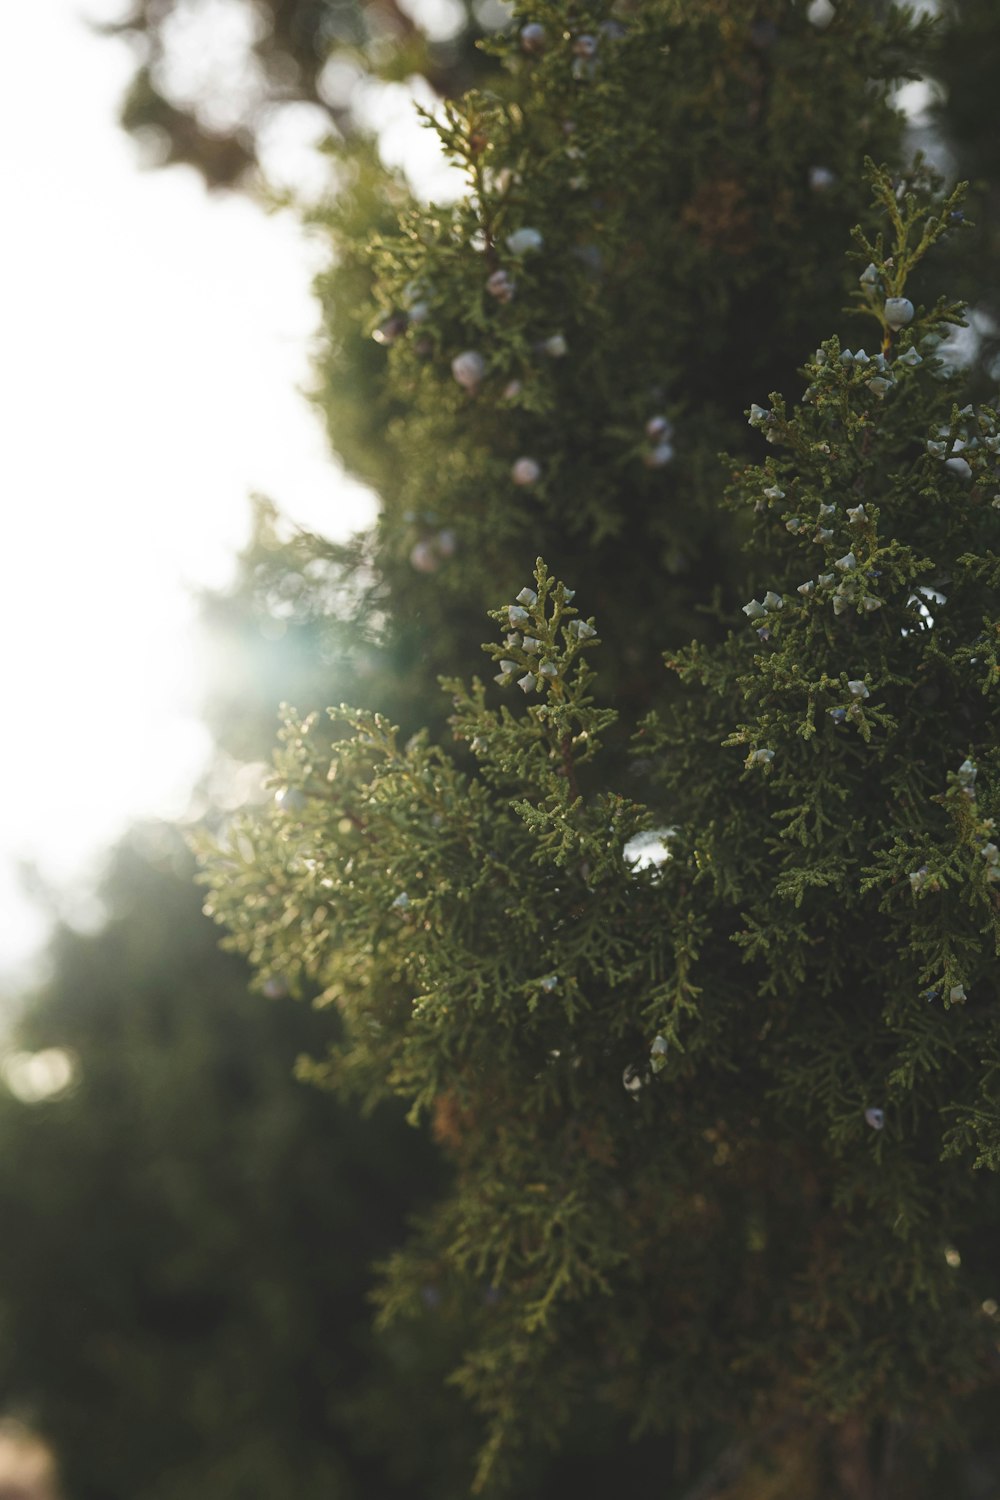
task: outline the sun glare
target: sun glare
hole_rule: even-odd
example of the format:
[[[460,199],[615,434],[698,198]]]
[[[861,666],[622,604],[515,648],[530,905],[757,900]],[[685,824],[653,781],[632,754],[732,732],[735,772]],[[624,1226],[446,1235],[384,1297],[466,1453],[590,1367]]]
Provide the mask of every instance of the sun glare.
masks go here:
[[[12,70],[0,102],[7,138],[21,143],[11,158],[6,191],[18,210],[18,232],[5,243],[3,406],[9,416],[0,461],[7,556],[0,661],[7,713],[0,762],[8,797],[0,827],[0,971],[24,959],[40,938],[40,920],[16,890],[15,862],[28,861],[56,887],[75,881],[134,816],[180,816],[210,744],[194,712],[201,685],[192,586],[223,586],[248,532],[250,493],[269,493],[289,515],[326,532],[344,534],[369,518],[371,499],[328,461],[320,428],[301,395],[316,314],[309,291],[316,255],[291,217],[268,216],[239,197],[210,197],[186,169],[144,175],[113,117],[134,60],[127,50],[87,32],[72,0],[18,8],[19,51],[47,57],[44,92],[29,69]]]

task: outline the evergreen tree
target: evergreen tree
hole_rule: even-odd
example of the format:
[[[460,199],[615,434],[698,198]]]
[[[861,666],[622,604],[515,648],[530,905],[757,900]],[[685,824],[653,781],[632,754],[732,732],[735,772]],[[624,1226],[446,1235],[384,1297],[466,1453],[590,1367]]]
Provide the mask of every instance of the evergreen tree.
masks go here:
[[[383,501],[377,533],[338,559],[378,662],[332,747],[322,718],[289,714],[275,773],[283,794],[269,814],[243,820],[210,858],[211,906],[265,981],[319,985],[346,1028],[312,1076],[376,1097],[399,1092],[453,1159],[454,1184],[385,1269],[384,1317],[414,1315],[431,1285],[465,1337],[457,1379],[486,1421],[477,1486],[503,1488],[524,1456],[596,1413],[617,1413],[636,1435],[659,1433],[657,1492],[702,1470],[704,1495],[735,1478],[741,1495],[930,1494],[974,1492],[951,1447],[986,1433],[996,1374],[997,1127],[996,562],[998,415],[938,353],[963,314],[947,292],[956,254],[930,253],[963,212],[919,163],[907,168],[889,85],[918,71],[931,31],[890,7],[702,3],[636,7],[625,17],[552,3],[517,18],[507,91],[452,107],[443,140],[469,171],[470,196],[447,208],[403,204],[400,229],[375,239],[376,309],[356,310],[336,290],[367,275],[347,196],[331,217],[341,260],[324,285],[332,303],[327,380],[356,398],[331,407]],[[492,599],[497,686],[466,682],[472,616]],[[389,352],[382,393],[370,392],[371,328]],[[892,164],[864,178],[866,152]],[[428,679],[448,673],[436,710]],[[858,220],[857,264],[842,259]]]

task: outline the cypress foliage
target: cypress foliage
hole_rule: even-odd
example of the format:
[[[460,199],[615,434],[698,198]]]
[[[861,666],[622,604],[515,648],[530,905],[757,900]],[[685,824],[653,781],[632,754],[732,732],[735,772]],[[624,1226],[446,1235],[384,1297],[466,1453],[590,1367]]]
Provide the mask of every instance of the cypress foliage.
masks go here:
[[[327,217],[338,258],[321,285],[328,334],[318,393],[335,449],[379,492],[382,512],[369,561],[382,587],[377,606],[387,648],[378,705],[413,729],[426,720],[427,684],[477,645],[483,611],[523,582],[539,553],[555,559],[601,614],[606,649],[600,671],[616,694],[641,707],[663,688],[657,641],[635,622],[632,598],[659,596],[661,627],[683,639],[709,628],[703,609],[714,591],[742,588],[739,525],[719,526],[717,504],[726,480],[718,452],[745,449],[744,407],[762,391],[789,385],[806,346],[837,317],[847,289],[839,247],[868,209],[863,157],[899,158],[903,123],[887,104],[891,86],[919,69],[930,28],[892,9],[883,22],[864,0],[843,5],[825,31],[810,23],[804,5],[781,4],[766,21],[753,3],[637,6],[624,25],[600,9],[543,8],[499,44],[510,67],[503,87],[447,106],[441,139],[470,186],[451,206],[410,203],[396,183],[398,228],[388,228],[361,159]],[[375,332],[386,373],[372,395]],[[360,293],[373,280],[374,305]]]
[[[384,1269],[383,1318],[417,1313],[430,1286],[464,1326],[465,1355],[454,1377],[485,1419],[476,1488],[504,1490],[523,1455],[559,1438],[582,1410],[618,1411],[636,1434],[663,1433],[663,1460],[682,1479],[724,1449],[718,1480],[739,1472],[752,1495],[759,1448],[787,1473],[766,1494],[864,1495],[875,1481],[938,1494],[940,1446],[968,1440],[995,1386],[998,1111],[997,942],[997,415],[950,366],[941,342],[962,319],[933,250],[962,214],[926,167],[901,165],[900,129],[885,95],[929,41],[906,13],[844,2],[824,30],[798,5],[705,4],[637,8],[624,26],[601,12],[548,7],[519,18],[509,92],[451,107],[442,136],[470,173],[471,193],[453,207],[405,210],[399,232],[375,240],[378,310],[339,311],[338,360],[372,358],[343,332],[352,315],[389,346],[380,523],[366,554],[385,650],[377,683],[404,732],[371,707],[324,716],[287,714],[275,783],[290,793],[207,851],[210,908],[265,980],[320,985],[346,1036],[303,1072],[371,1098],[399,1092],[455,1161],[454,1185]],[[470,614],[490,595],[495,685],[461,675]],[[437,669],[448,668],[439,709],[424,700]],[[863,173],[866,151],[894,164]],[[841,256],[859,219],[852,266]]]

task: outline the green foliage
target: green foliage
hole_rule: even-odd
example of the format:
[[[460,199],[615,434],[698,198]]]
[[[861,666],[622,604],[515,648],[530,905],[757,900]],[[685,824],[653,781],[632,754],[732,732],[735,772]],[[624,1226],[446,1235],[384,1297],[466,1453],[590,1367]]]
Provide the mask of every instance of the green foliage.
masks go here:
[[[794,1063],[779,1093],[838,1140],[854,1141],[863,1098],[900,1106],[899,1127],[914,1130],[922,1103],[940,1141],[971,1143],[981,1089],[991,1087],[998,901],[992,833],[997,769],[995,569],[997,413],[989,408],[959,407],[934,355],[940,308],[888,339],[881,363],[829,341],[813,357],[803,404],[788,419],[779,403],[750,417],[785,455],[740,473],[731,497],[754,510],[771,589],[744,609],[764,649],[733,636],[722,651],[689,650],[672,660],[686,682],[710,689],[722,715],[706,718],[701,704],[668,726],[647,726],[652,750],[675,752],[654,775],[667,798],[694,798],[699,834],[690,851],[701,877],[742,925],[732,933],[765,994],[783,1008],[805,994],[836,1004],[837,1020],[795,1040]],[[746,749],[739,832],[759,858],[733,850],[733,825],[713,815],[731,747]],[[987,1131],[976,1137],[980,1163],[995,1160],[996,1141]],[[932,239],[954,211],[949,201],[932,217]],[[894,260],[904,264],[906,225],[898,224]],[[880,260],[873,285],[898,293]],[[892,187],[878,175],[878,194],[895,215]],[[885,331],[880,292],[871,309]],[[682,747],[687,756],[682,782],[675,767]],[[839,1049],[830,1045],[829,1027],[844,1038]],[[732,704],[742,705],[741,722],[731,723]],[[690,762],[694,735],[703,753]]]
[[[656,642],[644,622],[637,629],[630,600],[659,598],[661,631],[683,638],[712,632],[704,607],[715,591],[735,597],[744,587],[739,524],[720,525],[718,504],[727,475],[718,453],[748,451],[742,409],[761,390],[790,384],[803,348],[836,318],[849,288],[842,261],[829,250],[870,214],[861,174],[865,154],[899,159],[901,123],[887,101],[892,84],[916,70],[929,41],[928,24],[848,0],[821,33],[798,4],[782,3],[763,21],[749,0],[723,5],[638,6],[620,22],[602,8],[549,5],[518,18],[543,28],[542,51],[526,49],[517,32],[496,45],[509,69],[502,86],[449,105],[439,132],[447,153],[465,173],[469,191],[452,205],[401,204],[396,225],[371,214],[372,178],[363,167],[327,214],[337,261],[322,282],[328,333],[320,395],[334,445],[378,490],[382,509],[370,561],[383,590],[387,652],[380,678],[389,701],[402,707],[418,670],[420,690],[476,647],[481,616],[501,592],[515,593],[540,554],[553,559],[600,614],[606,647],[597,665],[604,691],[639,711],[666,691]],[[423,707],[401,715],[408,731],[426,719]],[[475,361],[457,381],[453,361],[471,355]],[[373,358],[384,366],[372,398]]]
[[[413,1312],[429,1275],[451,1289],[490,1284],[496,1295],[467,1326],[467,1352],[454,1378],[488,1419],[477,1485],[503,1484],[512,1453],[554,1438],[582,1401],[626,1412],[635,1429],[694,1433],[700,1444],[799,1412],[874,1432],[896,1423],[927,1445],[955,1435],[964,1396],[993,1382],[997,1180],[974,1169],[998,1165],[997,800],[997,411],[967,403],[936,352],[961,310],[940,297],[914,310],[909,278],[957,213],[919,163],[904,182],[872,168],[876,229],[859,233],[859,307],[878,333],[873,353],[826,340],[807,363],[802,401],[750,407],[750,424],[775,450],[760,463],[737,462],[726,503],[746,521],[746,571],[757,591],[724,639],[667,651],[680,691],[639,724],[630,768],[620,755],[621,722],[593,696],[597,633],[545,568],[494,616],[503,640],[489,646],[500,691],[524,702],[493,707],[493,689],[446,679],[455,749],[398,735],[378,713],[345,713],[352,733],[329,748],[315,721],[288,720],[276,777],[290,792],[268,817],[241,820],[211,862],[211,908],[262,972],[318,982],[345,1021],[345,1038],[316,1075],[403,1095],[452,1152],[455,1185],[386,1269],[384,1317]],[[631,628],[670,641],[639,591],[620,601]],[[641,833],[660,836],[653,859],[635,859]]]

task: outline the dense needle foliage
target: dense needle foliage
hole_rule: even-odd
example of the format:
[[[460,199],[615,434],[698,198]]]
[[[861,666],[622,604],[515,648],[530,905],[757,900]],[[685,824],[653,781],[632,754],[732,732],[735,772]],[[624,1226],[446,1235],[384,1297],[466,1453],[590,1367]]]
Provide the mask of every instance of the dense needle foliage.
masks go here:
[[[681,1478],[728,1440],[748,1474],[753,1442],[782,1455],[795,1494],[865,1494],[874,1477],[935,1493],[934,1451],[973,1426],[995,1380],[998,1123],[997,922],[997,413],[954,368],[947,340],[963,316],[947,289],[963,227],[961,205],[920,162],[907,166],[887,86],[915,69],[930,34],[901,11],[863,6],[704,4],[610,13],[551,5],[522,16],[508,46],[516,87],[449,108],[441,138],[468,172],[469,194],[448,208],[401,204],[399,229],[374,240],[375,306],[336,303],[338,277],[362,278],[367,261],[344,239],[354,206],[342,203],[327,368],[341,390],[374,356],[361,331],[390,352],[378,410],[349,399],[329,416],[354,437],[376,420],[385,443],[371,460],[383,507],[377,531],[345,569],[366,582],[357,627],[378,650],[356,711],[287,717],[271,813],[240,821],[209,857],[210,906],[266,980],[319,985],[346,1037],[303,1072],[372,1097],[399,1092],[455,1162],[454,1186],[385,1267],[383,1318],[405,1317],[433,1294],[462,1313],[465,1353],[455,1377],[486,1420],[477,1485],[504,1487],[522,1452],[556,1440],[587,1406],[619,1411],[635,1433],[659,1432]],[[493,603],[495,684],[472,679],[471,616]]]

